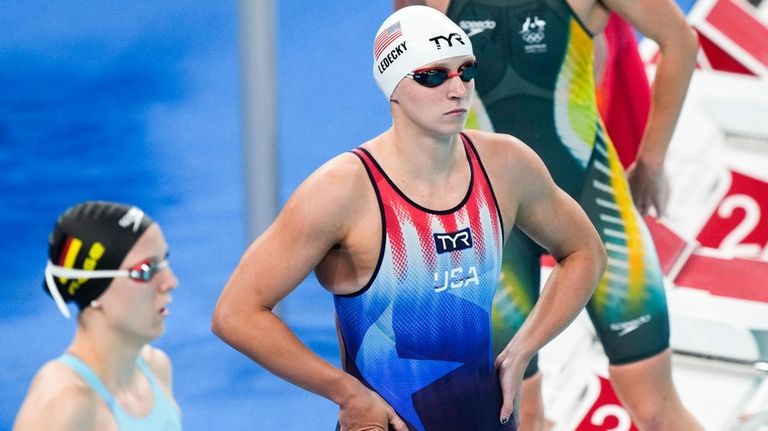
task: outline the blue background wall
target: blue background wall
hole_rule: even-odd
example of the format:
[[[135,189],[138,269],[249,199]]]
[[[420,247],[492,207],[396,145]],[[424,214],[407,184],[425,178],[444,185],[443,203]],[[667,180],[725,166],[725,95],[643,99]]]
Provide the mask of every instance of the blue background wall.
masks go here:
[[[209,330],[210,317],[216,298],[249,241],[246,237],[240,117],[240,91],[236,1],[99,2],[94,0],[3,1],[0,7],[0,232],[0,257],[4,286],[0,307],[0,430],[10,429],[33,374],[43,363],[61,353],[70,341],[76,324],[61,317],[41,286],[48,234],[58,213],[84,199],[117,200],[139,205],[161,223],[171,248],[171,262],[182,284],[175,293],[166,334],[156,342],[174,360],[175,388],[186,430],[282,430],[333,429],[337,406],[276,378],[218,340]],[[389,125],[387,106],[371,80],[370,47],[376,28],[389,12],[390,2],[333,1],[329,2],[278,2],[277,19],[279,119],[280,197],[281,204],[301,180],[324,161],[374,136]],[[309,279],[284,303],[283,316],[305,342],[329,361],[338,362],[330,296]]]

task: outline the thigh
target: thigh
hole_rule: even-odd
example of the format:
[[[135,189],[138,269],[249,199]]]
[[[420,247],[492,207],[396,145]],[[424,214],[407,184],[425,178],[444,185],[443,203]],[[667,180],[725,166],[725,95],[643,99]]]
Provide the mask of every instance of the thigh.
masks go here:
[[[500,282],[494,298],[492,314],[494,353],[497,355],[506,345],[519,329],[532,309],[539,295],[540,277],[540,262],[541,250],[539,246],[518,229],[514,228],[504,247]],[[535,356],[526,372],[526,377],[534,374],[537,368]]]
[[[586,181],[579,200],[595,226],[605,245],[608,255],[608,264],[605,273],[587,306],[587,310],[610,361],[613,365],[631,362],[650,357],[669,347],[669,322],[662,273],[652,238],[642,218],[635,208],[622,166],[612,145],[599,138],[587,172]]]

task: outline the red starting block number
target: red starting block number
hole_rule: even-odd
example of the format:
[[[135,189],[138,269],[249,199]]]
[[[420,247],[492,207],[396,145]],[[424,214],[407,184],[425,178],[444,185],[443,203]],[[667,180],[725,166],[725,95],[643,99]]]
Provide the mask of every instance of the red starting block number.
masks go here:
[[[698,240],[702,246],[720,249],[737,257],[752,258],[764,260],[768,260],[768,183],[736,172],[731,172],[732,182],[730,188],[698,235]]]
[[[628,413],[621,404],[608,379],[602,377],[596,376],[599,381],[600,389],[597,398],[585,415],[574,431],[639,431],[632,422]]]

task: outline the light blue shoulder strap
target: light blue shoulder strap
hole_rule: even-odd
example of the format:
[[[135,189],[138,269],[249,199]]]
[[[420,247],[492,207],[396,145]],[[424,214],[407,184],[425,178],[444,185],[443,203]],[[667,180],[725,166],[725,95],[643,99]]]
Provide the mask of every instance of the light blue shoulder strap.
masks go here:
[[[156,382],[154,376],[149,366],[145,360],[140,356],[137,359],[136,364],[139,369],[147,379],[151,387],[156,387]]]
[[[147,423],[152,423],[150,429],[154,430],[173,431],[181,430],[180,414],[176,406],[161,388],[149,366],[143,358],[139,356],[136,361],[137,366],[147,379],[152,389],[155,402],[152,414],[148,418]]]
[[[93,371],[81,360],[70,354],[64,354],[56,359],[67,365],[80,375],[87,384],[100,396],[105,400],[114,416],[120,430],[173,431],[181,430],[180,416],[176,407],[160,388],[148,364],[140,356],[136,362],[137,366],[147,379],[152,389],[154,402],[152,409],[147,416],[139,418],[131,416],[117,404],[113,397]]]
[[[57,361],[61,362],[68,366],[78,373],[89,386],[100,396],[106,401],[110,408],[114,407],[115,402],[112,396],[98,377],[91,369],[91,368],[78,358],[72,355],[66,353],[57,358]]]

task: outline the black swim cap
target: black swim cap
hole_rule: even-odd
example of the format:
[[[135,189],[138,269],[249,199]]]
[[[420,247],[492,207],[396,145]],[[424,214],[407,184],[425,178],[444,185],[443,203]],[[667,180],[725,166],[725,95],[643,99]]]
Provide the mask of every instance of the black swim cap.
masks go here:
[[[114,202],[88,201],[76,205],[66,210],[58,219],[48,240],[49,245],[48,254],[49,260],[45,278],[52,281],[61,298],[56,298],[51,286],[44,281],[43,285],[47,293],[53,296],[63,314],[68,317],[68,312],[63,302],[75,302],[81,310],[102,294],[112,282],[112,278],[75,278],[55,277],[51,275],[50,266],[90,271],[95,270],[117,270],[134,244],[154,221],[139,208]]]

